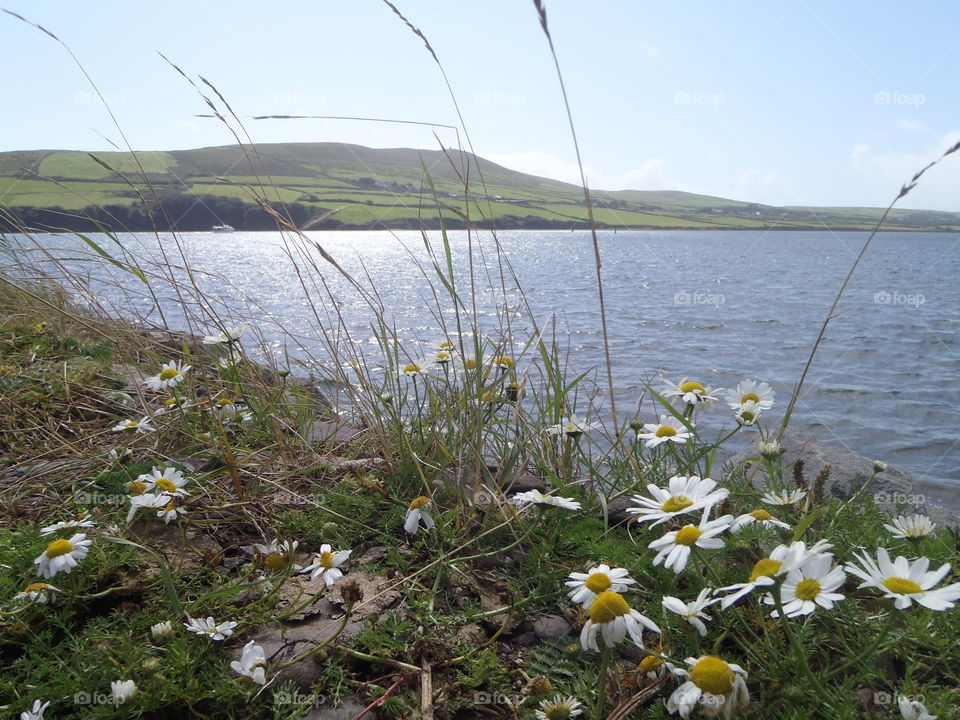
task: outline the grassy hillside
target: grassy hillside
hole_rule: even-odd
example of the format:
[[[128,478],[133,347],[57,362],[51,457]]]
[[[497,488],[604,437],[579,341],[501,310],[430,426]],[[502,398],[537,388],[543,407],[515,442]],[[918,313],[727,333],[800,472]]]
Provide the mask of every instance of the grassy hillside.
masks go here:
[[[252,230],[270,227],[270,217],[259,209],[258,200],[289,207],[296,222],[305,227],[355,229],[438,225],[438,199],[446,222],[457,227],[467,221],[504,228],[577,227],[587,219],[581,190],[575,185],[524,174],[469,154],[401,148],[377,149],[340,143],[283,143],[252,146],[226,146],[184,151],[92,154],[76,151],[46,150],[0,153],[0,205],[29,226],[77,227],[77,215],[93,217],[112,228],[204,230],[221,221]],[[595,218],[600,227],[671,229],[869,229],[881,213],[873,208],[832,208],[774,207],[674,191],[598,191],[593,192]],[[960,213],[896,210],[887,226],[915,230],[960,230]],[[438,194],[435,200],[427,176]],[[152,212],[142,211],[145,201]]]

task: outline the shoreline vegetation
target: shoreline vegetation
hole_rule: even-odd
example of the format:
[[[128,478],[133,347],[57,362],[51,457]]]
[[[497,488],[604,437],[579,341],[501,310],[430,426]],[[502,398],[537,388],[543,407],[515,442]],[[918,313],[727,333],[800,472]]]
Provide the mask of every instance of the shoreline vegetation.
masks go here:
[[[0,153],[0,233],[26,227],[38,231],[205,231],[225,223],[239,230],[274,230],[278,212],[302,230],[492,229],[585,230],[591,227],[579,186],[516,172],[466,152],[459,157],[469,174],[483,173],[484,189],[465,188],[457,173],[450,170],[449,150],[376,149],[337,143],[279,143],[166,152],[136,152],[24,151]],[[883,211],[877,208],[778,207],[673,191],[595,191],[591,191],[593,225],[602,230],[872,230]],[[953,232],[960,230],[960,213],[894,209],[886,220],[884,231]],[[253,156],[258,161],[256,174],[250,169]]]
[[[121,271],[118,286],[136,285],[155,301],[139,306],[138,321],[84,292],[87,278],[58,264],[57,286],[32,257],[56,263],[20,218],[3,215],[32,253],[0,247],[0,394],[0,708],[24,720],[131,718],[539,720],[717,717],[774,720],[946,720],[960,703],[959,534],[927,517],[909,496],[891,516],[875,500],[886,466],[879,459],[843,494],[828,469],[804,470],[804,448],[785,447],[790,417],[843,292],[879,227],[902,229],[892,207],[861,219],[871,232],[833,302],[792,395],[779,395],[749,366],[734,388],[708,388],[696,377],[706,361],[692,355],[689,376],[649,382],[629,412],[615,408],[597,228],[621,208],[601,207],[585,188],[572,185],[562,200],[592,231],[606,368],[575,368],[554,318],[535,317],[495,234],[472,232],[504,214],[495,170],[459,148],[409,179],[381,166],[338,188],[341,197],[365,183],[412,183],[419,230],[442,218],[439,234],[422,232],[426,260],[413,259],[436,324],[414,340],[397,330],[389,309],[408,298],[382,297],[372,275],[352,276],[306,230],[325,218],[354,222],[332,202],[301,200],[302,191],[251,145],[243,182],[207,181],[232,189],[224,201],[251,205],[272,220],[297,278],[320,350],[306,361],[316,382],[295,383],[289,366],[261,367],[250,360],[261,318],[254,306],[240,315],[198,288],[197,273],[216,278],[217,268],[190,268],[179,232],[163,236],[160,270],[145,271],[116,238],[102,245],[86,235],[78,252]],[[80,177],[85,193],[121,173],[152,232],[182,225],[185,210],[210,204],[206,187],[187,207],[162,192],[169,152],[83,160],[68,172],[37,168],[45,177]],[[368,334],[352,338],[326,277],[344,276],[375,315]],[[214,86],[175,67],[238,141],[247,132]],[[719,460],[731,437],[757,435],[757,453],[730,463]],[[189,325],[186,334],[169,333],[158,296],[175,297]],[[446,219],[467,224],[469,243],[451,244]],[[959,149],[960,142],[905,184],[894,202],[907,195],[928,168]],[[445,71],[425,35],[390,7]],[[552,54],[545,3],[533,0]],[[289,208],[306,202],[321,214],[294,218]],[[480,293],[495,298],[493,313],[477,312]],[[67,210],[82,216],[88,199]]]

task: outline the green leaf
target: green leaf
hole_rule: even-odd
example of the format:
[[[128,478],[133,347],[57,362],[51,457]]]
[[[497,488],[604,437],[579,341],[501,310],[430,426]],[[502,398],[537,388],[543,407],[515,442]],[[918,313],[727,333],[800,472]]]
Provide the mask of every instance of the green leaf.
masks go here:
[[[145,284],[148,284],[145,276],[141,271],[127,264],[117,260],[108,253],[92,239],[80,233],[74,233],[94,251],[109,262],[119,268],[134,275]]]
[[[801,539],[802,537],[809,528],[819,517],[821,515],[824,508],[822,506],[816,508],[803,518],[797,525],[794,532],[793,541],[795,542]]]

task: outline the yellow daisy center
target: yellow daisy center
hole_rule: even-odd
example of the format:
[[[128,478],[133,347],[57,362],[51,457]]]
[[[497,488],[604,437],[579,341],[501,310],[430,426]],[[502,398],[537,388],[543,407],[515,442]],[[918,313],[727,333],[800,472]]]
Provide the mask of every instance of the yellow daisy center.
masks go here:
[[[673,496],[663,503],[662,508],[663,511],[672,513],[681,511],[693,505],[693,501],[689,498],[681,495],[682,496]]]
[[[506,356],[501,356],[495,359],[495,363],[501,367],[506,368],[512,368],[515,363],[510,357]]]
[[[282,555],[275,553],[270,553],[264,558],[264,563],[269,570],[278,571],[285,567],[286,563]]]
[[[667,425],[663,425],[658,428],[655,433],[655,437],[672,437],[677,435],[677,431],[674,427]]]
[[[814,579],[805,579],[797,584],[795,592],[796,597],[805,601],[812,601],[818,596],[821,590],[821,586],[820,582]]]
[[[754,582],[761,577],[774,577],[783,565],[783,563],[769,558],[764,558],[756,563],[749,578],[749,582]]]
[[[68,540],[62,539],[58,539],[49,544],[45,552],[48,558],[53,558],[70,553],[73,549],[73,545]]]
[[[900,594],[913,594],[922,592],[922,587],[917,583],[909,579],[892,576],[885,579],[882,584],[887,589],[893,593]]]
[[[463,365],[465,369],[472,370],[476,369],[477,365],[477,361],[473,358],[469,358],[463,360]]]
[[[500,399],[498,395],[491,391],[487,391],[483,393],[481,398],[481,402],[488,403],[496,402]]]
[[[683,393],[696,392],[701,393],[705,392],[705,387],[701,383],[694,381],[688,381],[681,384],[679,388]]]
[[[168,478],[164,477],[160,477],[156,479],[155,483],[157,487],[166,492],[172,493],[177,491],[177,485],[173,481]]]
[[[128,487],[128,491],[130,495],[139,495],[143,494],[146,490],[147,486],[144,482],[140,481],[132,481]]]
[[[162,380],[166,381],[176,377],[179,375],[179,371],[175,368],[167,368],[160,372],[159,377]]]
[[[702,691],[717,695],[727,695],[733,687],[735,677],[734,672],[728,663],[715,656],[704,656],[690,669],[690,678]]]
[[[23,592],[25,593],[38,592],[43,592],[49,587],[48,583],[42,582],[36,582],[28,585]]]
[[[543,713],[547,720],[570,720],[572,709],[565,701],[550,703],[543,709]]]
[[[430,503],[430,498],[423,496],[419,496],[410,502],[409,507],[411,509],[419,509]]]
[[[700,537],[702,535],[702,531],[698,528],[692,525],[687,525],[676,533],[675,543],[679,545],[692,546]]]
[[[759,521],[765,522],[770,520],[774,518],[769,512],[764,509],[757,509],[748,514]]]
[[[450,361],[451,357],[450,353],[446,352],[438,352],[435,356],[436,361],[440,363],[446,363]]]
[[[641,673],[645,673],[652,672],[663,665],[664,661],[659,657],[652,655],[648,655],[638,664],[637,671]]]
[[[745,393],[741,398],[741,405],[749,401],[753,401],[759,403],[761,399],[757,394],[753,393]]]
[[[417,363],[412,363],[404,367],[403,372],[408,374],[417,373],[423,369]]]
[[[629,614],[630,608],[622,596],[618,593],[608,591],[604,591],[597,596],[590,605],[589,612],[589,617],[592,622],[597,623],[607,623],[611,622],[616,618],[623,615]]]
[[[453,343],[450,341],[444,341],[439,344],[438,348],[442,350],[448,350],[454,347]]]
[[[171,500],[164,508],[164,512],[175,512],[177,507],[175,501]]]
[[[600,572],[590,574],[584,583],[585,587],[592,592],[599,595],[601,593],[608,590],[613,583],[607,574]]]
[[[234,405],[232,399],[226,398],[222,398],[217,401],[216,405],[219,407],[223,407],[229,405]]]
[[[329,552],[321,552],[319,558],[320,565],[327,570],[334,568],[334,557],[333,553]]]

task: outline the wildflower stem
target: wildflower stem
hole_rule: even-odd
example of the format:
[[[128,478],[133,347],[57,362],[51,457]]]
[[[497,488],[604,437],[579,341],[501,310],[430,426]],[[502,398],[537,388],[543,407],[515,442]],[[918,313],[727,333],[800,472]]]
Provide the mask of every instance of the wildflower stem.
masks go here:
[[[854,665],[862,661],[869,663],[874,653],[888,637],[894,619],[894,615],[891,611],[887,616],[886,620],[873,643],[865,649],[859,651],[846,662],[833,670],[827,675],[826,679],[829,680]]]
[[[611,648],[610,650],[601,636],[598,640],[602,647],[600,668],[598,673],[597,692],[594,708],[594,720],[602,720],[603,716],[603,710],[605,705],[608,668],[612,653]]]
[[[797,661],[823,701],[826,706],[835,712],[830,698],[820,681],[810,668],[808,654],[804,650],[790,625],[790,619],[785,615],[780,594],[780,587],[776,586],[771,593],[775,603],[779,620],[784,630]]]

